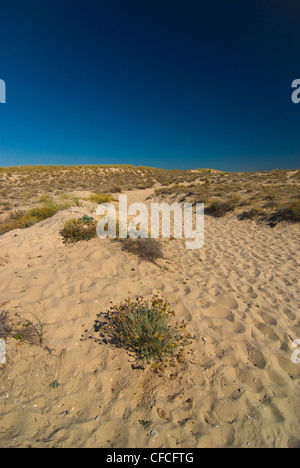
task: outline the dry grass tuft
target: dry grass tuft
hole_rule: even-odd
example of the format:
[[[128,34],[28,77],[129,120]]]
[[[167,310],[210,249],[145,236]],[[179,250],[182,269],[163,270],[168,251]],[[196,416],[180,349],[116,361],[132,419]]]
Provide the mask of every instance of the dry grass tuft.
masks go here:
[[[101,204],[105,203],[109,203],[113,200],[111,196],[105,194],[99,193],[94,193],[89,197],[89,201],[93,202],[94,203]]]

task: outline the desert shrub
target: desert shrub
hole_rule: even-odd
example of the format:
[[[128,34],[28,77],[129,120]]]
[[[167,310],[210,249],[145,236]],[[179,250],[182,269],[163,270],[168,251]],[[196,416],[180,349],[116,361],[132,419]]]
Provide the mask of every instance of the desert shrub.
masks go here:
[[[225,216],[228,212],[233,211],[238,206],[238,202],[236,199],[232,198],[225,201],[217,200],[213,200],[205,210],[206,214],[208,214],[215,217],[221,217]]]
[[[118,239],[119,242],[121,242],[122,250],[137,255],[140,259],[155,263],[158,258],[163,258],[163,254],[161,244],[157,240],[149,238],[139,238],[137,239],[128,238],[124,239]]]
[[[110,190],[112,193],[120,193],[122,192],[122,188],[118,186],[112,186]]]
[[[9,216],[8,216],[0,222],[0,235],[15,229],[22,228],[22,220],[25,215],[26,215],[26,211],[23,211],[19,210],[9,214]]]
[[[108,195],[100,193],[93,193],[89,198],[90,201],[99,204],[106,203],[110,203],[112,200],[112,198]]]
[[[292,214],[293,219],[296,221],[300,221],[300,200],[295,200],[290,206],[289,208]]]
[[[134,353],[137,359],[152,361],[161,361],[177,354],[183,354],[183,348],[187,343],[191,336],[185,333],[186,323],[183,321],[175,324],[171,323],[171,317],[175,315],[170,309],[169,303],[165,300],[155,294],[150,301],[146,301],[141,297],[137,297],[135,301],[128,299],[123,303],[118,306],[111,307],[109,312],[97,316],[105,319],[101,321],[96,319],[94,330],[101,333],[107,343],[107,337],[111,344],[125,349],[130,352]]]
[[[92,218],[85,217],[78,219],[73,218],[65,222],[64,226],[60,232],[60,234],[64,239],[64,243],[73,243],[84,240],[89,240],[96,237],[96,228],[97,222]]]
[[[263,215],[263,210],[257,207],[253,207],[246,211],[245,211],[238,216],[238,219],[242,220],[243,219],[248,219],[253,220]]]
[[[300,200],[295,200],[278,207],[277,211],[274,213],[272,217],[277,219],[278,220],[282,221],[299,222],[300,220]]]

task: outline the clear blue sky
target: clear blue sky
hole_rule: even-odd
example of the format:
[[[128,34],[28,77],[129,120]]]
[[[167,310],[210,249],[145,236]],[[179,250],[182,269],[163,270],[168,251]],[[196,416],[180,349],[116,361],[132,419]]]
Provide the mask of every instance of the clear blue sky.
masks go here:
[[[0,104],[0,166],[43,164],[117,164],[124,163],[169,168],[188,168],[211,167],[223,170],[255,170],[300,167],[300,105],[291,103],[292,81],[300,78],[300,0],[286,0],[82,0],[0,0],[0,79],[6,80],[7,104]]]

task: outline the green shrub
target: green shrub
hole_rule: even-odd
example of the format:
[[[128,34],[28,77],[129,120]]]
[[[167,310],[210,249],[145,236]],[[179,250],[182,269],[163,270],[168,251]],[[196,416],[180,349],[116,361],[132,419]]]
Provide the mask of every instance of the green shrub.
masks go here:
[[[133,352],[138,359],[146,359],[147,362],[154,361],[162,361],[176,354],[178,355],[183,353],[183,348],[188,342],[190,335],[185,333],[186,323],[183,321],[175,324],[171,323],[171,317],[175,315],[170,309],[169,304],[166,300],[154,295],[150,301],[146,301],[141,297],[137,297],[135,301],[128,299],[123,303],[118,306],[113,306],[104,316],[104,321],[95,320],[95,331],[100,332],[102,336],[106,336],[113,345],[124,348],[128,351]]]
[[[64,226],[60,232],[60,234],[64,239],[64,243],[72,243],[84,240],[89,240],[97,236],[96,230],[97,222],[93,218],[85,217],[87,218],[82,217],[84,218],[78,219],[73,218],[65,222]]]

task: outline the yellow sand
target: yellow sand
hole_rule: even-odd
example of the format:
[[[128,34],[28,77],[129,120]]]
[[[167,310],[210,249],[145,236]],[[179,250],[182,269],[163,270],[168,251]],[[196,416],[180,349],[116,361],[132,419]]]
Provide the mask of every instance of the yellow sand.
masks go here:
[[[181,240],[162,240],[165,259],[158,261],[161,267],[141,261],[135,256],[122,251],[118,243],[96,239],[69,246],[64,245],[58,233],[65,219],[90,213],[92,204],[70,209],[26,230],[10,232],[0,238],[0,303],[9,302],[0,309],[32,319],[32,313],[44,324],[44,347],[18,342],[11,337],[7,342],[7,364],[0,366],[0,447],[175,447],[300,447],[300,365],[292,362],[292,339],[300,339],[299,294],[299,225],[279,226],[273,229],[228,217],[221,219],[205,218],[205,246],[199,251],[188,251]],[[189,330],[195,337],[186,361],[176,369],[166,369],[164,377],[154,374],[149,368],[132,370],[133,359],[124,350],[97,343],[91,336],[99,337],[92,329],[97,315],[130,296],[141,295],[149,299],[156,291],[168,299],[178,318],[187,320]],[[130,201],[143,201],[152,191],[129,192]],[[49,386],[55,379],[60,384],[56,389]]]

